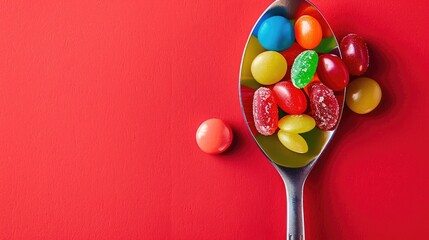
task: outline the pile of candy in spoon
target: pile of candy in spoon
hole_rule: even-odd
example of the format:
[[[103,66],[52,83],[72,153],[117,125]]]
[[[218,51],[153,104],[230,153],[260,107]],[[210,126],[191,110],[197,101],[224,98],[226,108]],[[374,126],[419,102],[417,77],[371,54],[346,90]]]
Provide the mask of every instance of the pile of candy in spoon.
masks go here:
[[[323,43],[323,37],[329,37],[332,33],[326,23],[316,17],[304,14],[295,19],[288,19],[282,16],[271,16],[262,21],[256,34],[252,35],[250,41],[256,41],[264,50],[252,59],[250,68],[251,76],[259,85],[253,95],[252,109],[254,126],[259,134],[266,136],[277,134],[278,140],[289,150],[299,153],[306,153],[309,148],[306,141],[300,134],[310,131],[316,127],[324,131],[330,131],[336,128],[340,115],[340,106],[334,92],[342,92],[346,87],[346,105],[354,112],[360,114],[369,113],[377,107],[381,99],[381,90],[377,82],[370,78],[360,77],[367,71],[369,64],[368,48],[363,38],[355,34],[349,34],[342,39],[340,45],[342,59],[336,55],[320,50]],[[199,128],[197,132],[197,142],[200,147],[213,139],[209,134],[203,134]],[[224,139],[229,147],[232,138],[231,131],[223,130],[231,138],[222,137],[216,139]],[[212,147],[216,149],[223,149],[218,151],[204,151],[211,153],[220,153],[227,149]],[[350,76],[356,78],[349,82]],[[204,133],[209,132],[206,127]]]

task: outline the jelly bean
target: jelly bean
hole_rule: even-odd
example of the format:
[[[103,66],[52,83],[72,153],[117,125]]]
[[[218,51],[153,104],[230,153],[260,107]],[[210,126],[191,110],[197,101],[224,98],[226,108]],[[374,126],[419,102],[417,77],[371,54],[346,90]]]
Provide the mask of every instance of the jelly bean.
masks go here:
[[[196,140],[198,145],[201,150],[207,153],[212,154],[218,154],[226,151],[231,144],[233,138],[233,134],[230,126],[220,119],[212,118],[214,119],[209,119],[203,122],[199,127],[196,133]]]
[[[320,23],[313,17],[308,15],[304,15],[297,19],[297,20],[294,27],[296,40],[303,48],[308,49],[313,49],[317,47],[321,41],[322,39],[322,29]]]
[[[280,141],[285,147],[294,152],[301,153],[305,153],[308,151],[308,147],[307,143],[303,137],[298,134],[294,133],[289,133],[285,131],[281,130],[279,130],[277,135]]]
[[[255,26],[251,34],[257,37],[258,37],[258,32],[260,27],[265,20],[273,16],[285,16],[287,15],[286,10],[283,6],[275,6],[266,11],[263,15],[258,21]]]
[[[340,44],[340,49],[342,54],[342,58],[349,71],[350,75],[359,76],[366,72],[368,68],[369,64],[369,58],[368,49],[366,43],[363,38],[355,34],[349,34],[343,38]]]
[[[322,83],[315,82],[310,84],[308,89],[309,93],[311,112],[311,114],[315,120],[318,127],[322,130],[330,130],[334,128],[339,119],[339,105],[337,100],[332,90],[327,87]]]
[[[323,34],[323,37],[328,37],[328,38],[332,36],[332,32],[327,22],[326,22],[321,14],[314,6],[307,4],[306,5],[305,3],[300,6],[295,15],[296,20],[297,19],[302,16],[304,15],[308,15],[313,17],[318,21],[321,26]]]
[[[349,81],[349,74],[347,69],[345,65],[339,57],[335,55],[331,54],[324,54],[319,57],[318,65],[317,69],[317,73],[320,79],[326,86],[335,91],[340,91],[344,89],[347,85]]]
[[[319,53],[332,53],[333,50],[337,47],[337,43],[335,38],[334,37],[331,37],[327,38],[323,38],[319,45],[314,49],[313,50]]]
[[[354,80],[349,84],[347,88],[346,99],[346,103],[349,108],[354,112],[360,114],[365,114],[370,112],[376,108],[379,104],[381,100],[382,94],[381,88],[378,83],[374,80],[370,78],[362,77],[363,78],[358,78]]]
[[[276,131],[278,124],[278,110],[276,100],[274,96],[272,91],[268,88],[264,87],[261,87],[255,91],[253,101],[253,116],[256,129],[261,134],[266,136],[271,135]]]
[[[304,94],[301,89],[296,88],[290,81],[281,81],[274,85],[273,89],[275,97],[276,97],[277,103],[280,108],[287,113],[292,114],[299,114],[304,112],[307,108],[307,100]]]
[[[253,61],[251,67],[251,71],[253,76],[258,83],[265,85],[269,85],[274,84],[281,80],[285,76],[287,69],[287,63],[283,56],[280,53],[272,51],[267,51],[258,55]]]
[[[241,83],[245,85],[248,85],[252,83],[254,79],[251,72],[251,65],[256,56],[265,51],[265,49],[261,46],[259,42],[255,36],[250,36],[245,52],[243,59],[241,70]]]
[[[278,123],[278,127],[282,130],[291,133],[303,133],[307,132],[311,130],[315,127],[316,123],[314,119],[310,116],[305,114],[301,114],[299,115],[287,115],[280,119]]]
[[[310,82],[314,75],[316,71],[318,62],[318,56],[316,52],[312,50],[307,50],[298,55],[293,63],[291,73],[291,78],[293,83],[295,87],[299,88],[303,88],[304,87]]]
[[[263,21],[259,28],[258,33],[258,39],[263,47],[268,50],[277,51],[283,51],[287,49],[292,45],[295,40],[295,37],[293,27],[289,20],[281,16],[273,16]]]

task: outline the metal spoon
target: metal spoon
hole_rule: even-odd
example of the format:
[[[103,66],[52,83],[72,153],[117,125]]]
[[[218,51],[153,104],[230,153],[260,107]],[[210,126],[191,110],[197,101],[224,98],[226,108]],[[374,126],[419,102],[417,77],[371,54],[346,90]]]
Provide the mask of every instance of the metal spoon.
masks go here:
[[[280,15],[292,20],[297,11],[306,7],[311,7],[320,14],[320,12],[309,2],[305,0],[277,0],[269,6],[256,23],[248,40],[244,51],[241,65],[239,91],[240,101],[244,117],[247,125],[254,139],[260,148],[281,176],[285,185],[287,196],[287,240],[305,240],[303,208],[303,187],[308,176],[337,129],[338,123],[334,130],[330,131],[323,131],[316,128],[309,132],[301,135],[306,139],[309,146],[309,151],[304,154],[296,153],[289,150],[282,145],[277,138],[276,134],[269,136],[263,136],[257,133],[254,127],[252,112],[252,105],[253,93],[260,85],[253,78],[250,73],[250,65],[255,56],[261,52],[265,51],[258,43],[254,35],[261,22],[271,16]],[[321,45],[325,45],[319,51],[332,53],[341,56],[335,36],[332,33],[332,37],[322,39]],[[335,93],[340,107],[340,118],[343,111],[345,90],[344,91]],[[327,27],[332,31],[326,22]],[[322,17],[323,21],[327,21]]]

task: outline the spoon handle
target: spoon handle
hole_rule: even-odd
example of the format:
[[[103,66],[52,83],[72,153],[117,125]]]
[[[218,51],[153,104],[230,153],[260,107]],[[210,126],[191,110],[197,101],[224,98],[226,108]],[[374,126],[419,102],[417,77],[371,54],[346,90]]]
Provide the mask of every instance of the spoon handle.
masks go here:
[[[287,200],[287,240],[304,240],[305,238],[304,222],[303,207],[303,191],[304,181],[296,181],[298,182],[285,181]]]

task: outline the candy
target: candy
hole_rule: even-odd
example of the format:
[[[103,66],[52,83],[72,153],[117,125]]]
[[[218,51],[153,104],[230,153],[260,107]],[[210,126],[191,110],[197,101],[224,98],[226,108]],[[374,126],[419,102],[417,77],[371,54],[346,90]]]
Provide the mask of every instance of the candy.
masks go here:
[[[276,83],[282,79],[285,75],[287,70],[287,63],[283,56],[280,53],[272,51],[267,51],[258,55],[253,61],[251,66],[251,70],[252,74],[256,81],[263,85],[270,85]]]
[[[320,79],[326,86],[335,91],[340,91],[344,89],[347,85],[349,81],[349,74],[347,69],[345,65],[338,56],[330,54],[322,54],[319,58],[317,70],[317,74]]]
[[[308,147],[307,143],[303,137],[298,134],[294,133],[289,133],[285,131],[281,130],[279,130],[277,135],[281,143],[287,148],[292,151],[299,153],[305,153],[308,151]]]
[[[315,127],[316,123],[314,119],[310,116],[305,114],[302,114],[298,115],[289,115],[285,116],[279,120],[278,125],[279,128],[284,131],[291,133],[303,133],[307,132],[311,130]]]
[[[302,16],[305,15],[309,15],[313,17],[318,21],[321,26],[323,34],[323,37],[331,37],[332,35],[331,29],[330,28],[328,24],[324,19],[320,12],[313,6],[309,4],[304,4],[306,3],[302,4],[301,5],[295,14],[295,18],[297,19]]]
[[[255,91],[253,101],[253,116],[256,128],[259,133],[266,136],[271,135],[276,131],[278,124],[278,110],[276,100],[271,90],[265,87],[261,87]]]
[[[276,98],[278,106],[287,113],[292,114],[300,114],[304,112],[307,108],[307,100],[303,91],[293,86],[292,82],[288,81],[282,81],[275,84],[273,88],[274,94]]]
[[[196,133],[196,140],[198,145],[201,150],[207,153],[212,154],[218,154],[226,151],[231,144],[233,137],[232,131],[230,127],[225,122],[220,119],[212,118],[214,119],[209,119],[203,122],[199,127]]]
[[[337,45],[336,39],[334,37],[331,37],[327,38],[323,38],[319,45],[314,49],[313,50],[319,53],[334,53],[332,52],[336,49]]]
[[[296,40],[303,48],[308,49],[313,49],[317,47],[321,41],[322,39],[322,28],[319,22],[313,17],[308,15],[304,15],[300,17],[299,17],[296,22],[294,27]]]
[[[258,37],[258,32],[260,27],[265,20],[273,16],[285,16],[287,15],[286,10],[283,6],[273,6],[273,7],[267,10],[259,20],[256,24],[251,34],[257,37]]]
[[[315,82],[310,84],[308,89],[309,95],[310,100],[311,114],[315,120],[318,127],[322,130],[329,130],[333,129],[338,121],[339,117],[339,105],[337,100],[332,90],[327,87],[322,83]]]
[[[349,108],[354,112],[360,114],[365,114],[370,112],[376,108],[381,101],[382,93],[381,89],[378,83],[374,80],[370,78],[362,77],[363,78],[358,78],[354,80],[349,84],[347,88],[346,99],[346,103]]]
[[[277,51],[283,51],[289,48],[295,40],[294,31],[292,25],[289,20],[281,16],[273,16],[263,21],[259,28],[258,33],[258,39],[263,47],[268,50]]]
[[[365,41],[359,36],[355,34],[349,34],[343,38],[340,44],[340,49],[342,54],[342,58],[349,71],[350,75],[359,76],[366,72],[369,65],[369,58],[368,49]]]
[[[291,73],[291,78],[294,86],[298,88],[302,88],[304,87],[310,82],[314,75],[316,71],[318,62],[318,56],[316,52],[312,50],[307,50],[298,55],[293,63]]]

